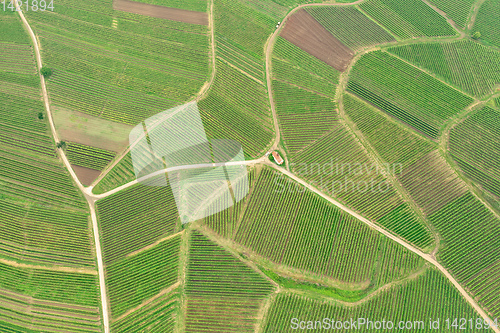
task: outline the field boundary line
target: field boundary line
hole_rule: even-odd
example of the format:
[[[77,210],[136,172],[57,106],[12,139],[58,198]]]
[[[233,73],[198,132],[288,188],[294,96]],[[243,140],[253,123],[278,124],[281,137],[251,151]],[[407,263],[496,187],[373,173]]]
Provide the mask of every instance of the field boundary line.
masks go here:
[[[73,273],[78,273],[92,275],[96,275],[98,274],[97,270],[94,270],[86,268],[79,268],[75,267],[63,266],[54,265],[50,266],[31,264],[20,263],[16,261],[0,258],[0,263],[10,266],[18,268],[34,269],[41,270],[55,271]]]
[[[120,320],[124,318],[134,312],[151,303],[162,296],[168,294],[180,285],[180,284],[179,280],[177,282],[159,292],[159,293],[148,299],[144,301],[140,304],[128,310],[124,313],[116,318],[112,319],[112,323]]]
[[[125,257],[127,258],[132,257],[138,254],[150,249],[163,242],[173,238],[177,236],[182,235],[185,231],[186,230],[182,230],[178,232],[160,239],[151,244],[132,252],[127,254]]]
[[[189,258],[189,253],[191,233],[191,229],[185,229],[186,231],[181,236],[179,251],[178,273],[179,295],[178,318],[175,323],[174,332],[177,333],[181,333],[185,331],[185,327],[187,310],[187,302],[188,298],[185,292],[186,286],[187,277],[187,273]]]
[[[98,267],[100,292],[102,308],[102,324],[104,328],[104,333],[109,333],[110,329],[109,324],[109,315],[108,302],[106,292],[104,273],[104,265],[102,257],[102,252],[100,244],[99,232],[96,215],[94,207],[94,201],[88,195],[91,191],[86,190],[79,180],[71,166],[67,157],[62,149],[56,149],[57,154],[70,174],[74,182],[87,200],[91,214],[97,263]],[[53,139],[55,143],[59,142],[59,137],[56,130],[54,121],[49,102],[45,80],[44,76],[40,72],[42,66],[42,62],[39,44],[37,38],[27,20],[22,9],[18,5],[18,0],[12,0],[23,23],[31,38],[34,50],[41,86],[44,103]]]
[[[450,18],[447,13],[442,10],[441,10],[427,0],[421,0],[441,16],[446,19],[447,23],[457,32],[461,38],[465,37],[465,31],[459,28],[455,21]]]
[[[286,293],[292,293],[298,295],[309,297],[311,299],[320,298],[324,301],[341,304],[341,305],[349,307],[356,307],[368,301],[382,293],[392,288],[403,284],[409,280],[415,279],[422,275],[426,273],[429,268],[429,264],[427,262],[423,267],[414,272],[409,275],[402,278],[398,280],[392,281],[386,284],[381,286],[359,300],[354,302],[350,302],[337,299],[337,298],[324,295],[308,290],[304,290],[292,288],[282,288],[279,292]]]
[[[257,333],[262,333],[264,332],[265,324],[269,315],[269,311],[271,307],[275,301],[277,296],[281,291],[280,287],[278,285],[278,287],[273,293],[268,296],[259,309],[257,316],[257,321],[256,326],[254,332]]]

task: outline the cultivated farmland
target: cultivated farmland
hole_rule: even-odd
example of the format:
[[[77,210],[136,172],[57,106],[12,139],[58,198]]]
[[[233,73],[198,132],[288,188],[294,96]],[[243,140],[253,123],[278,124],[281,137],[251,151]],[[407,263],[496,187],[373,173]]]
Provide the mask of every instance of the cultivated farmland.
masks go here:
[[[457,41],[458,42],[414,44],[390,48],[390,52],[417,66],[425,69],[435,74],[449,83],[474,96],[480,96],[493,93],[496,88],[500,83],[500,53],[490,48],[484,46],[476,42],[467,40]]]
[[[272,137],[272,126],[266,89],[262,82],[257,82],[239,70],[218,59],[217,64],[217,75],[208,96],[198,104],[205,128],[209,137],[217,139],[232,139],[241,143],[245,153],[252,157],[258,157],[269,143]]]
[[[336,125],[337,115],[335,104],[331,102],[330,98],[319,95],[290,85],[279,81],[273,81],[273,91],[277,106],[277,112],[279,119],[280,127],[283,132],[283,137],[287,149],[290,153],[291,157],[295,156],[333,129]]]
[[[498,259],[498,252],[500,248],[500,239],[490,236],[500,234],[500,219],[496,216],[470,193],[466,193],[429,217],[441,236],[444,244],[438,255],[438,259],[456,276],[458,281],[468,289],[485,309],[491,313],[494,318],[500,316],[500,263]]]
[[[25,269],[14,268],[0,263],[0,311],[2,315],[0,319],[0,329],[7,332],[16,331],[48,331],[65,330],[75,332],[101,332],[101,319],[96,275],[55,272],[45,270]]]
[[[96,207],[99,220],[102,238],[103,257],[105,263],[110,263],[122,258],[126,255],[149,245],[162,238],[174,233],[177,227],[178,212],[172,192],[170,187],[157,187],[138,184],[98,201]]]
[[[186,287],[187,303],[185,332],[233,332],[237,333],[244,332],[254,332],[254,326],[257,322],[257,313],[267,295],[271,293],[273,286],[262,276],[231,255],[221,247],[198,232],[193,231],[190,241],[190,248],[186,274],[187,280]]]
[[[98,148],[88,146],[76,143],[71,142],[67,144],[66,153],[69,160],[71,164],[92,169],[97,170],[102,170],[114,157],[116,153]]]
[[[114,262],[106,267],[107,279],[110,301],[111,315],[116,318],[121,316],[127,311],[139,305],[143,302],[157,295],[161,292],[177,281],[178,273],[178,266],[179,248],[181,236],[177,235],[156,245],[153,247]]]
[[[388,42],[395,41],[394,37],[392,36],[381,27],[367,17],[355,7],[328,7],[308,7],[306,10],[322,25],[334,36],[347,46],[354,50],[365,47]]]
[[[7,200],[1,200],[0,207],[2,214],[2,224],[0,224],[0,237],[2,244],[0,251],[1,256],[25,262],[33,262],[90,268],[94,267],[94,260],[89,237],[90,230],[88,214],[83,211],[70,211],[55,207],[47,207],[34,202],[28,204]]]
[[[195,95],[208,77],[208,39],[206,26],[171,21],[118,11],[113,11],[112,0],[77,2],[63,0],[58,3],[58,9],[52,15],[31,11],[27,13],[35,31],[40,37],[45,65],[52,68],[54,73],[48,83],[48,90],[53,105],[133,125],[151,115],[183,102]]]
[[[499,163],[500,159],[500,111],[488,107],[484,107],[461,123],[454,127],[450,132],[449,147],[452,156],[464,173],[487,190],[499,197],[500,197],[500,167]]]
[[[306,11],[301,9],[295,13],[289,18],[280,34],[280,36],[322,61],[340,71],[344,71],[353,55],[353,51],[350,48],[343,44],[324,27],[310,14]]]
[[[372,321],[390,320],[394,322],[395,328],[399,321],[407,321],[413,324],[417,321],[424,321],[425,327],[418,331],[425,332],[433,332],[436,330],[429,328],[429,320],[437,318],[450,318],[460,317],[476,319],[477,315],[472,308],[463,299],[454,288],[440,273],[433,269],[428,269],[425,273],[407,280],[400,284],[396,284],[376,295],[372,298],[354,306],[345,306],[333,301],[309,299],[305,296],[287,292],[280,293],[274,301],[264,327],[266,332],[295,332],[291,325],[292,318],[297,318],[301,321],[312,321],[312,325],[317,321],[321,321],[325,318],[330,318],[335,321],[347,321],[351,318],[368,318]],[[481,332],[473,327],[469,332]],[[360,331],[370,331],[364,326]],[[441,319],[440,326],[446,325]],[[316,331],[320,331],[320,326],[317,327]],[[451,329],[454,333],[460,331]],[[411,308],[407,304],[412,304]]]
[[[481,38],[490,43],[500,48],[500,28],[498,24],[500,17],[500,2],[497,0],[492,0],[490,1],[485,1],[481,6],[477,15],[476,20],[472,29],[474,32],[478,30],[481,34]]]
[[[400,181],[405,189],[409,192],[413,199],[427,215],[434,213],[450,202],[462,195],[467,191],[465,185],[448,166],[444,159],[440,156],[438,151],[433,151],[420,159],[409,167],[407,167],[399,177]]]
[[[437,148],[437,145],[414,133],[405,129],[392,118],[386,116],[377,109],[365,102],[350,94],[345,94],[343,100],[343,106],[346,114],[354,121],[356,126],[368,140],[378,153],[387,163],[394,164],[401,163],[404,169]],[[398,144],[393,144],[395,136],[398,140]]]
[[[100,194],[108,191],[125,184],[136,179],[134,168],[132,162],[132,158],[130,152],[127,152],[113,168],[107,172],[107,173],[97,184],[93,189],[93,193]]]
[[[0,253],[2,257],[26,263],[41,263],[45,265],[60,265],[93,268],[94,264],[86,204],[75,188],[62,164],[57,158],[55,145],[48,133],[48,126],[41,97],[40,86],[32,48],[17,16],[13,13],[1,11],[0,16],[0,25],[5,29],[0,36],[0,48],[3,56],[0,62],[0,97],[2,101],[0,108],[0,202],[2,222],[0,226]]]
[[[405,0],[404,2],[397,0],[369,0],[360,4],[359,7],[383,26],[389,30],[395,35],[402,39],[412,38],[424,36],[432,37],[457,35],[457,33],[448,22],[444,18],[422,1],[418,0]]]
[[[438,8],[446,13],[448,17],[454,21],[459,27],[464,28],[466,24],[467,19],[472,9],[472,5],[474,4],[475,0],[456,0],[452,1],[444,0],[431,0],[430,2]]]
[[[234,237],[235,241],[278,264],[292,267],[314,273],[317,275],[348,283],[362,283],[369,280],[373,285],[382,285],[407,274],[421,265],[421,259],[371,230],[349,215],[341,211],[318,196],[309,192],[301,185],[281,176],[271,169],[263,168],[255,184],[257,191],[252,194]],[[357,239],[362,241],[354,242],[353,237]],[[418,229],[413,230],[418,233]]]
[[[151,302],[122,318],[120,318],[112,323],[111,328],[113,332],[142,332],[147,329],[153,331],[163,332],[167,333],[174,332],[175,320],[176,322],[179,303],[179,290],[175,290],[162,296],[160,296]]]
[[[443,126],[450,118],[464,109],[472,102],[471,98],[437,80],[424,72],[382,51],[376,51],[363,56],[355,65],[351,73],[348,86],[348,90],[385,111],[392,116],[406,123],[415,129],[434,139],[438,137]]]
[[[207,0],[193,0],[189,1],[177,0],[141,0],[140,2],[149,4],[162,6],[181,9],[185,10],[202,12],[206,12],[207,8]]]

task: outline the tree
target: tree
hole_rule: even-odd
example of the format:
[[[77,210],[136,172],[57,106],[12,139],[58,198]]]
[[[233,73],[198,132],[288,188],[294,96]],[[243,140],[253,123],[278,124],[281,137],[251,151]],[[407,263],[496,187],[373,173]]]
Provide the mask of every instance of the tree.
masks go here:
[[[40,72],[45,78],[49,78],[52,74],[52,69],[47,67],[42,67],[40,71]]]
[[[59,142],[58,142],[56,146],[57,146],[57,148],[61,149],[66,147],[66,143],[65,141],[61,141]]]
[[[41,112],[39,112],[38,115],[38,119],[43,120],[44,118],[44,114]]]
[[[481,33],[478,31],[476,31],[472,36],[472,38],[477,40],[481,38]]]

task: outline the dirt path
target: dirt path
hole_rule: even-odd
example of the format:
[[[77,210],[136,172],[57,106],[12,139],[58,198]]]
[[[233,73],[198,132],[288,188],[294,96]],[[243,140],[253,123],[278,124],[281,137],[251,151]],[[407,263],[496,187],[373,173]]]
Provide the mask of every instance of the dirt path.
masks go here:
[[[94,236],[99,278],[99,282],[101,295],[104,333],[109,333],[109,318],[106,289],[104,275],[104,267],[100,242],[99,232],[94,205],[94,200],[88,197],[89,192],[84,187],[79,180],[71,166],[65,154],[62,149],[57,149],[57,153],[60,159],[61,159],[76,185],[85,196],[89,205],[92,221],[93,232]],[[50,108],[48,96],[44,77],[40,74],[39,76],[41,84],[43,98],[48,120],[50,125],[51,133],[55,142],[59,142],[60,140],[56,130],[52,113]],[[42,66],[42,62],[39,45],[36,37],[33,31],[25,17],[23,11],[19,10],[18,12],[23,23],[31,38],[36,58],[37,68],[40,70]],[[13,0],[17,7],[17,0]]]
[[[195,169],[202,168],[209,168],[225,166],[232,166],[245,165],[250,166],[255,164],[264,162],[268,158],[265,156],[258,159],[234,162],[216,163],[212,163],[189,165],[185,165],[167,168],[149,174],[140,178],[134,180],[114,189],[104,193],[100,194],[91,194],[87,195],[94,200],[101,199],[116,193],[129,187],[139,183],[145,181],[150,178],[170,172],[174,171],[183,170]]]
[[[16,261],[4,259],[5,258],[0,258],[0,263],[14,267],[20,268],[55,271],[71,273],[76,273],[93,275],[97,275],[97,271],[92,269],[62,266],[53,265],[49,266],[43,265],[37,265],[20,263]]]

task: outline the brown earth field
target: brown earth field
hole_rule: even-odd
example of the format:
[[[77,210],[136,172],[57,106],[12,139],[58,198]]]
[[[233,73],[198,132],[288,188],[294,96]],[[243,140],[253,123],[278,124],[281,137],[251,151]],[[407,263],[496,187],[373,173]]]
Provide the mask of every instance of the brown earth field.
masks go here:
[[[71,164],[73,165],[71,165],[73,169],[81,183],[85,186],[90,186],[95,179],[100,175],[101,171],[83,167],[78,166]]]
[[[354,54],[350,48],[343,44],[328,31],[305,10],[301,9],[291,16],[286,22],[280,36],[284,38],[301,49],[336,69],[343,72],[347,67]]]
[[[201,25],[208,25],[208,17],[207,13],[186,10],[161,6],[148,4],[127,0],[113,0],[113,9],[141,15],[176,21]]]

